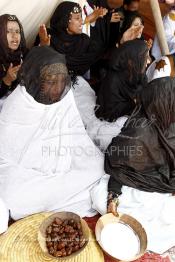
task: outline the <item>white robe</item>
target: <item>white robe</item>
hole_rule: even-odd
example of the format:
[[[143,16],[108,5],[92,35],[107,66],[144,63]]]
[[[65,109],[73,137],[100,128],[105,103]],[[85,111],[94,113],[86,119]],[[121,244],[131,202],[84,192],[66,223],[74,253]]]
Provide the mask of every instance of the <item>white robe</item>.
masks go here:
[[[172,13],[175,17],[175,12],[173,9],[171,12],[166,15],[165,15],[163,19],[163,23],[165,31],[166,38],[170,53],[171,54],[175,53],[175,20],[173,20],[171,19],[171,15]],[[155,36],[155,37],[152,49],[152,54],[156,60],[162,56],[161,51],[158,40],[157,36]]]
[[[169,56],[163,56],[159,58],[155,60],[154,60],[148,68],[146,72],[148,83],[156,79],[163,77],[167,77],[171,76],[171,72],[172,70],[170,61],[168,57]],[[157,64],[161,61],[163,65],[160,69],[159,66],[157,69]],[[174,72],[174,67],[173,70]]]
[[[110,143],[113,137],[117,136],[120,132],[126,121],[128,117],[124,116],[119,118],[114,122],[101,121],[95,116],[95,112],[94,110],[96,103],[96,98],[94,90],[91,87],[86,80],[79,76],[77,79],[77,84],[72,88],[76,104],[81,116],[83,122],[85,126],[86,130],[88,134],[97,146],[103,151],[105,151]]]
[[[87,134],[74,101],[74,98],[71,89],[61,101],[51,105],[45,105],[38,103],[26,92],[25,87],[18,86],[10,96],[5,100],[0,116],[0,196],[6,204],[11,213],[12,218],[18,219],[34,213],[45,211],[71,211],[77,213],[81,216],[91,216],[96,213],[91,207],[90,191],[99,180],[104,172],[103,164],[104,160],[102,154],[93,143]]]
[[[126,186],[122,186],[122,193],[119,197],[119,202],[118,211],[122,213],[130,215],[136,219],[141,223],[145,230],[147,234],[148,242],[147,250],[157,253],[162,254],[170,248],[175,246],[175,196],[172,196],[172,194],[166,194],[145,192]],[[103,215],[107,212],[107,197],[108,193],[107,188],[110,175],[104,175],[101,179],[100,183],[94,187],[91,193],[92,198],[93,202],[93,206],[99,213]]]

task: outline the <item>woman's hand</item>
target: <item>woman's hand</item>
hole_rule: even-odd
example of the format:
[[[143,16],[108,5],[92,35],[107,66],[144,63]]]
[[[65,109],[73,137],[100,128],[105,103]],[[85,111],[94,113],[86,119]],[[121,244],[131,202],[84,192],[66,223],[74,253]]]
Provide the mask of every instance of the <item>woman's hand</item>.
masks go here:
[[[119,216],[117,210],[117,208],[119,204],[118,194],[112,191],[110,191],[108,192],[107,203],[107,213],[111,213],[116,216]]]
[[[99,17],[103,17],[108,13],[108,9],[104,8],[101,7],[99,10]]]
[[[105,16],[108,11],[106,8],[98,7],[94,7],[94,10],[92,14],[91,12],[91,14],[87,16],[84,22],[84,24],[88,23],[92,23],[96,21],[99,17],[101,17]]]
[[[116,201],[112,201],[114,200],[110,201],[110,203],[108,205],[107,209],[107,213],[111,213],[116,216],[118,216],[117,208],[118,204],[117,205]]]
[[[114,23],[120,22],[121,18],[121,15],[116,12],[114,12],[113,14],[112,12],[111,21],[109,22]]]
[[[122,44],[127,41],[137,39],[135,38],[139,38],[138,37],[142,31],[144,26],[140,25],[140,26],[131,27],[126,31],[124,33],[122,38],[120,42],[120,44]]]
[[[15,81],[17,78],[17,74],[21,66],[22,65],[14,66],[14,68],[12,63],[11,63],[7,71],[7,73],[5,77],[4,76],[3,81],[7,86],[11,86],[13,81]]]
[[[40,25],[39,31],[40,45],[41,46],[50,46],[50,42],[51,36],[47,34],[47,30],[45,24],[41,24],[43,25]]]
[[[147,41],[145,41],[147,45],[149,50],[151,49],[153,44],[153,40],[151,38]]]

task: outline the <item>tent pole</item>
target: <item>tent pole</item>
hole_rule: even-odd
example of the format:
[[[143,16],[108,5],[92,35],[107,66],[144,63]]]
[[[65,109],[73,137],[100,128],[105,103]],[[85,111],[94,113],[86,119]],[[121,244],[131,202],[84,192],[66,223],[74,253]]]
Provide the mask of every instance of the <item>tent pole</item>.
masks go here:
[[[157,33],[159,43],[162,55],[166,55],[169,54],[169,50],[168,45],[166,39],[163,23],[161,13],[159,4],[158,0],[150,0],[150,3],[154,19]]]

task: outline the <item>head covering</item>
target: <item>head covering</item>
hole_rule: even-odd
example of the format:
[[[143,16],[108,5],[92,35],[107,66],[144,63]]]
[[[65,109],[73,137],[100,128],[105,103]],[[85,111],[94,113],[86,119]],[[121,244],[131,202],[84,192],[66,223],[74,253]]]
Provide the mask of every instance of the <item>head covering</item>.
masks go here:
[[[134,100],[144,86],[146,82],[145,74],[146,62],[146,57],[148,53],[148,49],[146,43],[143,41],[135,39],[137,40],[128,41],[119,47],[121,48],[117,48],[113,51],[111,60],[110,60],[108,73],[102,83],[101,88],[98,94],[97,99],[97,105],[96,116],[104,119],[111,122],[115,120],[119,117],[132,112],[135,106]]]
[[[158,78],[170,76],[171,77],[175,77],[175,56],[173,55],[168,55],[166,56],[162,56],[162,57],[155,60],[148,68],[146,74],[147,74],[148,82],[150,82],[155,79],[159,79]]]
[[[124,9],[124,6],[123,9],[124,18],[126,18],[133,15],[137,14],[137,11],[132,11]]]
[[[25,60],[22,66],[20,71],[21,85],[25,86],[26,90],[37,102],[45,104],[51,104],[60,100],[67,92],[70,88],[71,83],[69,78],[65,60],[65,56],[55,51],[50,47],[46,46],[41,47],[35,47],[30,51]]]
[[[126,78],[123,77],[124,80],[130,84],[138,83],[138,82],[140,78],[144,73],[144,71],[146,67],[146,57],[148,53],[148,48],[145,42],[137,39],[129,41],[128,41],[121,45],[120,48],[116,48],[111,57],[112,57],[109,66],[111,69],[119,73],[125,74],[125,77],[127,76],[127,80]]]
[[[79,13],[83,12],[79,4],[77,3],[67,1],[60,4],[59,4],[51,18],[50,23],[51,45],[59,52],[68,55],[72,55],[79,54],[88,48],[89,44],[89,37],[83,34],[71,35],[67,33],[67,29],[69,22],[72,13]]]
[[[72,13],[76,14],[77,13],[81,13],[82,11],[82,10],[79,4],[74,2],[67,1],[59,4],[55,11],[50,20],[50,25],[51,29],[55,31],[56,32],[60,32],[65,31],[65,33],[68,26],[69,21]]]
[[[24,35],[23,28],[20,22],[16,16],[15,15],[5,14],[0,16],[0,40],[1,38],[0,45],[0,79],[4,77],[6,74],[6,72],[10,64],[10,63],[14,63],[18,61],[20,63],[21,60],[26,51],[26,44]],[[20,28],[21,40],[18,49],[12,52],[11,51],[8,46],[7,35],[7,23],[8,21],[12,21],[17,22]]]
[[[140,107],[136,109],[126,123],[121,133],[118,137],[114,138],[106,153],[105,167],[105,171],[113,177],[109,184],[109,189],[118,191],[120,194],[122,185],[126,185],[137,189],[150,192],[169,193],[175,192],[175,141],[174,137],[175,129],[175,79],[166,76],[166,78],[156,79],[151,82],[143,90],[140,97]],[[111,151],[113,147],[113,152]]]
[[[104,50],[104,45],[102,37],[100,33],[96,33],[96,39],[91,40],[94,42],[90,46],[90,38],[84,33],[71,35],[67,31],[68,24],[72,13],[81,13],[81,7],[77,3],[66,1],[59,4],[50,20],[50,28],[48,31],[51,36],[51,45],[54,49],[60,53],[65,54],[67,63],[68,71],[69,69],[70,74],[75,75],[84,75],[88,71],[90,67],[99,57],[99,53]]]
[[[51,95],[46,101],[37,99],[42,98],[40,84],[43,76],[57,73],[57,66],[60,66],[60,76],[65,70],[65,61],[64,56],[59,54],[49,47],[36,47],[28,54],[22,68],[23,81],[27,87],[19,85],[6,100],[3,106],[0,116],[0,171],[1,177],[5,178],[0,184],[0,194],[10,210],[12,216],[15,220],[38,212],[60,210],[66,210],[77,213],[81,216],[93,216],[92,203],[90,195],[91,190],[101,178],[104,173],[103,164],[104,161],[103,156],[89,138],[82,121],[74,99],[73,90],[69,90],[62,100],[56,103],[50,105],[50,103],[54,102]],[[58,92],[61,90],[58,85]],[[45,105],[48,100],[49,105]],[[35,101],[36,98],[40,103]]]
[[[170,80],[172,79],[168,77],[164,77],[164,78],[157,79],[152,81],[146,88],[144,88],[141,94],[141,103],[148,118],[151,119],[152,115],[154,115],[155,121],[156,126],[161,130],[161,132],[165,133],[173,122],[175,122],[175,80]]]

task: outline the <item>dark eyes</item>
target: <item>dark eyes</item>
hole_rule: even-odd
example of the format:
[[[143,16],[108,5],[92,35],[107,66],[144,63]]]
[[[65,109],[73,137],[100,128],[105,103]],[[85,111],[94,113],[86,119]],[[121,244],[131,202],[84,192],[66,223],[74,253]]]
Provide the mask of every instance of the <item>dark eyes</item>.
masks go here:
[[[82,18],[82,16],[78,15],[79,16],[75,16],[70,19],[81,20]]]
[[[46,80],[42,81],[42,84],[53,85],[55,85],[61,83],[65,83],[66,80],[64,79],[59,81]]]
[[[20,34],[20,30],[15,30],[9,29],[8,28],[7,33],[14,34],[12,33]]]

